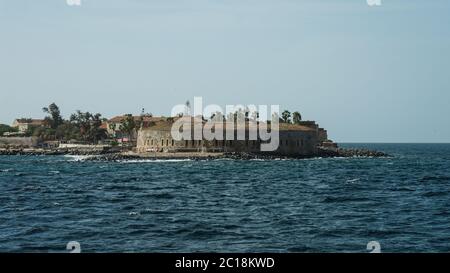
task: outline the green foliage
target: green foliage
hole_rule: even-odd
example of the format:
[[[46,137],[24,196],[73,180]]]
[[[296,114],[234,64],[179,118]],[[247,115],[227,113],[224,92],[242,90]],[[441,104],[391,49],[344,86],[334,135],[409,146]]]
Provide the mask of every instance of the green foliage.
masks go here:
[[[65,141],[72,140],[81,140],[82,138],[80,134],[80,129],[74,124],[68,121],[64,121],[64,123],[59,126],[58,127],[55,132],[55,135],[56,139],[61,140],[67,140]]]
[[[120,125],[120,131],[124,132],[125,133],[131,138],[134,132],[139,125],[135,122],[133,115],[129,114],[127,114],[125,119]]]
[[[297,111],[292,114],[293,123],[296,124],[300,124],[302,119],[301,114]]]
[[[16,132],[19,130],[16,128],[14,128],[4,124],[0,124],[0,135],[1,137],[4,133],[9,132]]]
[[[26,135],[31,136],[38,137],[45,141],[54,140],[56,140],[55,135],[56,130],[52,128],[44,127],[30,127],[26,133]]]
[[[82,112],[78,109],[77,112],[71,115],[70,120],[70,126],[66,124],[67,131],[63,131],[62,135],[68,133],[75,132],[74,127],[78,133],[73,136],[77,137],[74,139],[95,143],[102,139],[105,139],[107,136],[106,129],[101,129],[102,121],[101,114],[97,113],[98,114],[92,114],[89,112]]]
[[[115,140],[111,142],[111,146],[114,147],[116,147],[120,144]]]
[[[64,122],[60,112],[59,108],[54,102],[47,107],[45,107],[42,109],[44,113],[50,114],[45,119],[50,126],[51,128],[55,129]]]
[[[282,113],[282,118],[281,118],[284,123],[290,123],[291,121],[291,115],[290,111],[286,110],[285,109]]]

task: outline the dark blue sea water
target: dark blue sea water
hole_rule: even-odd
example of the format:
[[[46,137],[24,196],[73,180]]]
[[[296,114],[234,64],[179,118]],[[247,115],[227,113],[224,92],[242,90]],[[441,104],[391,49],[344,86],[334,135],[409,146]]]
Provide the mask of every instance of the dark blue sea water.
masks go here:
[[[393,158],[345,158],[265,161],[242,161],[224,160],[208,161],[84,162],[72,157],[56,156],[0,156],[0,252],[67,252],[66,245],[69,241],[79,241],[83,252],[365,252],[368,241],[379,241],[383,252],[450,252],[450,144],[346,144],[352,147],[365,147],[390,153]]]

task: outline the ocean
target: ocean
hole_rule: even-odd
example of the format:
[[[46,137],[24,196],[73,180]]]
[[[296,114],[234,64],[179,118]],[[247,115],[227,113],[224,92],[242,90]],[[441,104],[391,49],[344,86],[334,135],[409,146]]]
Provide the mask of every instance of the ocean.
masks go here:
[[[370,252],[365,248],[370,240],[380,242],[382,252],[450,252],[450,144],[343,144],[342,147],[368,148],[388,153],[392,157],[378,158],[324,158],[285,160],[218,160],[204,161],[174,160],[103,162],[83,161],[83,157],[55,156],[0,156],[0,252],[68,252],[65,247],[70,240],[80,242],[82,252],[329,252]]]

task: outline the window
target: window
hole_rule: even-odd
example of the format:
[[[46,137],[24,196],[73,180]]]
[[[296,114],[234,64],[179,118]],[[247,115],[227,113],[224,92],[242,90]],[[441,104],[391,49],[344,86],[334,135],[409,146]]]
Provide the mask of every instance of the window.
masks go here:
[[[164,146],[164,139],[161,139],[161,146]]]
[[[171,146],[174,146],[174,140],[172,138],[172,140],[171,143],[172,141]]]
[[[166,146],[169,146],[169,141],[170,140],[166,139]]]

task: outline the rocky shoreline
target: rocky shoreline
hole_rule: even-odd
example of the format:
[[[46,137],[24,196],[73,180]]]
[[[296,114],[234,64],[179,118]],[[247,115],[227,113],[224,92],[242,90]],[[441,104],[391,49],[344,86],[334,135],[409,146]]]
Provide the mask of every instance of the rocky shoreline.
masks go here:
[[[375,151],[364,149],[360,149],[338,148],[331,148],[319,147],[318,151],[319,155],[318,156],[323,158],[332,157],[389,157],[389,155],[385,153],[377,151]]]
[[[389,155],[382,152],[360,149],[329,148],[319,147],[317,156],[282,156],[274,154],[250,153],[179,153],[140,154],[129,152],[105,151],[68,150],[52,149],[4,149],[0,150],[0,155],[42,156],[59,155],[69,155],[90,156],[83,160],[87,161],[111,161],[134,160],[172,160],[177,159],[200,160],[226,159],[239,160],[266,160],[289,159],[322,158],[345,157],[389,157]]]

